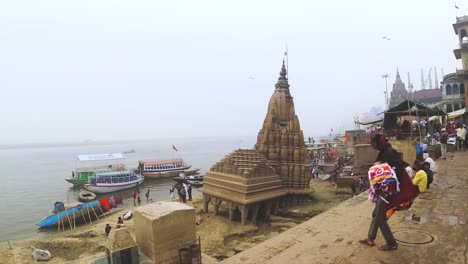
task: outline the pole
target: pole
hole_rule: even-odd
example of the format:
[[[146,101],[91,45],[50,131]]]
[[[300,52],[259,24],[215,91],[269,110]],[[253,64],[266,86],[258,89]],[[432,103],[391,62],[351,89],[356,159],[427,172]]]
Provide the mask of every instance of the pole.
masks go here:
[[[388,88],[387,79],[391,76],[388,74],[384,74],[380,77],[384,79],[385,79],[385,86],[386,88],[384,94],[385,92],[385,100],[386,108],[389,109],[389,103]]]

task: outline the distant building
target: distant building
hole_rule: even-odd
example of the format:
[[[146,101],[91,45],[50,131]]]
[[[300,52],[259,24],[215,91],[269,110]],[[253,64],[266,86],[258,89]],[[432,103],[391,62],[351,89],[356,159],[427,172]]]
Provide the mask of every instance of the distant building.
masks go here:
[[[415,101],[419,103],[422,103],[430,107],[434,106],[438,103],[442,101],[442,93],[440,88],[437,88],[433,89],[427,89],[415,91],[412,95],[413,101]]]
[[[432,83],[429,77],[429,83],[431,84],[430,89],[425,89],[424,82],[423,80],[420,90],[413,91],[413,84],[408,84],[409,90],[406,89],[405,85],[402,81],[399,73],[397,69],[396,79],[391,92],[391,96],[389,106],[391,108],[395,106],[408,99],[425,105],[429,107],[437,106],[442,100],[442,92],[439,86],[437,79],[437,75],[435,73],[435,78],[436,88],[432,89]],[[409,76],[408,79],[409,82]]]
[[[456,35],[458,35],[459,41],[459,47],[453,51],[456,58],[462,60],[463,69],[455,71],[458,79],[458,80],[463,82],[463,88],[468,86],[468,32],[467,34],[468,28],[468,16],[461,17],[457,17],[456,22],[453,26]],[[468,97],[466,93],[464,93],[464,102],[464,106],[468,105]],[[468,116],[465,117],[468,119]],[[453,93],[453,86],[452,91]],[[464,92],[464,88],[463,91]]]
[[[442,109],[447,113],[449,113],[461,109],[465,107],[465,91],[464,84],[458,80],[456,73],[451,73],[444,76],[441,83],[442,103]]]
[[[391,92],[390,99],[389,107],[391,108],[395,106],[408,99],[408,91],[406,90],[405,85],[402,81],[400,77],[399,71],[397,69],[396,79]]]

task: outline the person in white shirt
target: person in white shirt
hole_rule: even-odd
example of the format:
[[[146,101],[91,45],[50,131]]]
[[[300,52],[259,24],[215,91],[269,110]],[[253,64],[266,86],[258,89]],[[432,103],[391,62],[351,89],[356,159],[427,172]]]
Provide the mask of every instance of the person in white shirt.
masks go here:
[[[436,171],[436,165],[435,161],[431,158],[429,157],[428,153],[424,153],[423,155],[424,161],[429,163],[430,165],[430,169],[434,174]]]
[[[414,173],[412,168],[409,164],[405,169],[408,175],[411,179],[413,178],[414,174]]]

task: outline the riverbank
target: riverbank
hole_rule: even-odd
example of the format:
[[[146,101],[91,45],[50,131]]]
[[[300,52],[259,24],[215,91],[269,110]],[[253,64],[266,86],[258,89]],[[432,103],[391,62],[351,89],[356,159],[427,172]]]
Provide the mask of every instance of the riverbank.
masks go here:
[[[218,216],[214,216],[211,212],[204,214],[201,224],[196,226],[198,235],[202,240],[202,252],[218,260],[223,260],[276,236],[326,210],[342,201],[351,197],[350,189],[333,189],[328,181],[312,180],[311,185],[315,191],[310,197],[311,201],[303,205],[293,207],[286,210],[281,210],[278,216],[273,216],[269,222],[260,222],[255,225],[250,223],[243,226],[237,221],[229,223],[222,207]],[[107,238],[104,232],[104,228],[107,223],[114,225],[117,221],[117,217],[123,215],[129,208],[117,210],[95,222],[89,225],[80,226],[73,230],[68,230],[60,233],[39,235],[28,239],[10,242],[13,249],[6,243],[0,247],[0,259],[6,263],[36,263],[32,258],[30,246],[33,245],[37,248],[49,250],[54,257],[47,263],[88,263],[93,259],[103,256]],[[187,204],[193,206],[197,213],[202,207],[201,197],[194,197],[194,201]],[[124,223],[132,235],[134,233],[133,218]]]

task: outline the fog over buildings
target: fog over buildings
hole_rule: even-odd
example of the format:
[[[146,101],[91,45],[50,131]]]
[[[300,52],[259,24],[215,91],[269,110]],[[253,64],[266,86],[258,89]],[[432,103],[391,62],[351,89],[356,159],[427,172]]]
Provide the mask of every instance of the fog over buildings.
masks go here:
[[[409,71],[413,80],[419,80],[420,69],[436,66],[447,74],[461,67],[451,51],[459,45],[451,24],[455,22],[455,17],[468,13],[468,4],[459,3],[459,11],[454,8],[453,1],[371,1],[204,1],[0,1],[0,96],[1,144],[48,141],[68,141],[217,136],[255,136],[261,127],[272,91],[278,77],[286,45],[288,49],[289,79],[297,113],[305,136],[316,136],[353,127],[354,116],[367,112],[373,107],[385,107],[385,81],[380,77],[385,72],[393,76],[388,79],[390,88],[398,66],[404,82]]]

